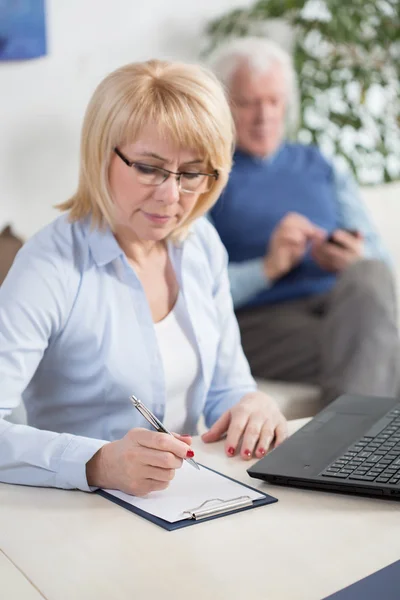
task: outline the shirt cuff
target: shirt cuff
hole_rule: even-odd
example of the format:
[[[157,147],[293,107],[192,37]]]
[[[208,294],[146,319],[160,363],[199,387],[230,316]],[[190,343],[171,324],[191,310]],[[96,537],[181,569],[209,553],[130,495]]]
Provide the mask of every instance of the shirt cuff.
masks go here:
[[[257,258],[239,263],[230,263],[228,268],[231,290],[235,308],[239,308],[245,304],[261,291],[270,287],[273,282],[269,281],[264,268],[264,258]]]
[[[61,456],[57,476],[57,487],[69,489],[77,489],[88,492],[93,491],[98,488],[88,486],[86,474],[86,464],[101,447],[110,442],[103,440],[99,440],[77,436],[73,436]]]
[[[271,286],[272,282],[269,280],[264,267],[264,259],[254,259],[253,261],[249,261],[248,269],[246,271],[247,285],[249,289],[254,289],[258,291],[267,287],[267,288]]]

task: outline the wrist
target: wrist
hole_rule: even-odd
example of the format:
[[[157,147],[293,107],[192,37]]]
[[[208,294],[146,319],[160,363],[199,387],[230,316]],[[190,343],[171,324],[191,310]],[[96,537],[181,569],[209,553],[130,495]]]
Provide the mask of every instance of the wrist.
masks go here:
[[[98,450],[86,464],[86,476],[88,485],[91,487],[107,488],[112,486],[108,480],[107,473],[108,469],[106,467],[107,461],[106,456],[111,444],[106,444]]]
[[[264,261],[264,273],[268,281],[272,283],[273,282],[279,277],[279,273],[276,267],[270,257],[267,256],[265,260]]]

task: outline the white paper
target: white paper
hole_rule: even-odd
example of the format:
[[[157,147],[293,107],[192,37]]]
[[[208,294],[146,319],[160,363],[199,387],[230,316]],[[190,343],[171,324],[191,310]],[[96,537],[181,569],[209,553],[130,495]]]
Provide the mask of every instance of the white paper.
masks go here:
[[[236,481],[232,481],[221,475],[200,466],[200,471],[184,462],[181,469],[177,470],[174,478],[166,490],[153,492],[145,497],[131,496],[120,491],[105,489],[106,492],[120,499],[153,515],[172,523],[190,517],[184,512],[198,508],[204,501],[217,499],[224,500],[232,500],[240,497],[247,496],[252,500],[263,498],[263,494],[248,488]]]

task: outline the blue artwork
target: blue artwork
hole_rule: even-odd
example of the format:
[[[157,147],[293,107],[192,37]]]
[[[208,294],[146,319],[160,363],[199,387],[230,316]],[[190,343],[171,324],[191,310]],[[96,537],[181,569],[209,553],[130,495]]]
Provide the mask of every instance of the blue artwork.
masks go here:
[[[45,10],[44,0],[0,0],[0,60],[4,61],[15,60],[22,60],[34,58],[42,56],[46,54]]]

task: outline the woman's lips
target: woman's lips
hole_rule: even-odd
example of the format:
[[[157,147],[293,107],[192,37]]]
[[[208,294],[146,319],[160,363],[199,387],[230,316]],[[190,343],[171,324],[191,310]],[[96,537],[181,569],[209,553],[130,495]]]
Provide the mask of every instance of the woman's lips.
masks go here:
[[[172,216],[155,214],[156,213],[150,213],[143,211],[142,211],[146,218],[150,220],[151,222],[160,224],[164,224],[171,220],[173,218]]]

